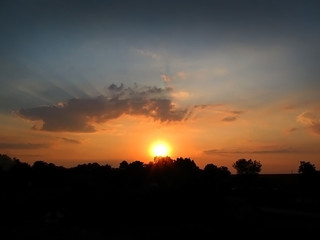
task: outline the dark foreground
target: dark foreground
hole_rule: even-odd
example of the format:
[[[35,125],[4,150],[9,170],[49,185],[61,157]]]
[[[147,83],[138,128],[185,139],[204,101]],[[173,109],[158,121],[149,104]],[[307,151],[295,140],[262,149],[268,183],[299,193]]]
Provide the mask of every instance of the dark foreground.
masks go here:
[[[318,178],[302,178],[297,174],[243,176],[233,175],[205,174],[198,169],[194,171],[189,169],[181,170],[155,169],[147,171],[143,168],[129,169],[114,169],[98,166],[83,166],[77,169],[49,168],[47,165],[39,170],[21,170],[1,173],[1,239],[186,239],[208,239],[236,237],[255,238],[281,236],[288,237],[307,237],[316,234],[320,227],[320,218],[319,183]]]

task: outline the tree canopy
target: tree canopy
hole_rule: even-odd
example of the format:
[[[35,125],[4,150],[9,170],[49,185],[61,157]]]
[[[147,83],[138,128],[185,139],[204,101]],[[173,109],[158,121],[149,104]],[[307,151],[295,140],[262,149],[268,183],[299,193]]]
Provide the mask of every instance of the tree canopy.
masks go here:
[[[304,161],[300,161],[300,165],[298,170],[299,174],[308,175],[316,173],[316,169],[315,165],[309,162]]]
[[[249,175],[256,174],[260,173],[262,166],[262,165],[259,161],[255,160],[248,159],[250,160],[243,159],[239,159],[233,164],[233,168],[235,168],[237,172],[237,174],[242,174]]]

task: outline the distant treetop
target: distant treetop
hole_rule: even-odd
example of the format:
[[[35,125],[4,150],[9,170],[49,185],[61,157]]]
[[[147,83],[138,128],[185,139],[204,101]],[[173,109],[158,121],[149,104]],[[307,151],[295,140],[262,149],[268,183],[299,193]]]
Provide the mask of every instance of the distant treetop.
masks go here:
[[[300,161],[300,165],[298,170],[299,174],[308,175],[313,174],[317,172],[316,169],[315,165],[309,162],[304,161]]]
[[[238,159],[232,166],[236,169],[237,173],[237,174],[248,175],[256,174],[260,173],[262,166],[262,165],[259,161],[248,159],[250,160],[242,159]]]

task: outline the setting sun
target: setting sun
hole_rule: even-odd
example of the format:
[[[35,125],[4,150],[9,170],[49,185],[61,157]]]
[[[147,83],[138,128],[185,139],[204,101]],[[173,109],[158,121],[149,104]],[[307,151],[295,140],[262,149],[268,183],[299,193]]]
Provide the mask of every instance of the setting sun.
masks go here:
[[[160,156],[168,156],[170,152],[170,147],[167,143],[163,142],[156,142],[151,145],[150,152],[153,157]]]

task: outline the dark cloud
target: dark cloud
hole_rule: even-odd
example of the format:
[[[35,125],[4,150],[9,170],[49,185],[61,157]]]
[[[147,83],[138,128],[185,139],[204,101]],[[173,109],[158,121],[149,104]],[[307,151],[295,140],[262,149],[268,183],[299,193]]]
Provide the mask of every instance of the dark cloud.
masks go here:
[[[298,128],[293,127],[289,129],[288,128],[287,132],[290,133],[294,132],[298,130]]]
[[[60,139],[68,143],[77,144],[81,144],[81,142],[75,139],[72,139],[63,137],[61,138]]]
[[[274,153],[293,153],[298,152],[298,150],[287,148],[280,149],[282,148],[278,149],[274,149],[266,150],[262,150],[252,151],[251,153],[265,154]],[[248,153],[250,153],[249,151]]]
[[[265,154],[280,153],[284,153],[282,154],[289,153],[293,153],[298,152],[298,150],[290,148],[277,148],[273,149],[259,150],[245,151],[235,150],[231,150],[225,149],[227,150],[216,149],[204,150],[203,153],[206,154],[210,155],[215,154]]]
[[[38,143],[16,143],[0,142],[0,149],[36,149],[49,147],[49,145],[48,144]]]
[[[238,110],[234,110],[229,112],[236,115],[239,115],[245,112],[243,111]]]
[[[41,130],[52,131],[87,132],[95,132],[94,123],[102,123],[119,117],[124,114],[145,116],[161,122],[182,121],[188,113],[188,109],[183,109],[177,108],[171,99],[170,93],[172,89],[164,89],[156,87],[139,87],[136,85],[132,88],[126,87],[122,84],[119,86],[112,84],[106,88],[107,94],[104,96],[99,96],[95,98],[86,98],[70,99],[69,101],[55,105],[43,106],[32,108],[27,108],[21,109],[16,113],[23,118],[33,121],[42,121],[42,125]]]
[[[206,104],[194,105],[195,110],[196,109],[200,109],[213,108],[224,106],[224,104],[216,103],[218,104]]]
[[[237,120],[237,117],[233,116],[229,116],[224,118],[223,117],[222,121],[229,122]]]
[[[230,122],[235,121],[238,119],[238,115],[242,114],[243,113],[245,112],[243,111],[237,110],[234,110],[226,112],[229,114],[233,114],[231,116],[227,116],[222,119],[222,121],[226,122]]]

